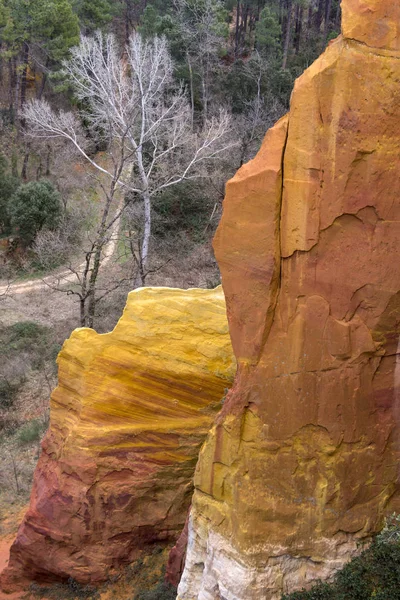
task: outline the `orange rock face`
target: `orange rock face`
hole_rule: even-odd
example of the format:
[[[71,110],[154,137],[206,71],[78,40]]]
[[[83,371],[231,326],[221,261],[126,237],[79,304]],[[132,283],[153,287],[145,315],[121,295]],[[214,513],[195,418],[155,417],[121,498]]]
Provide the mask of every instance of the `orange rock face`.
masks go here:
[[[380,528],[385,513],[400,509],[399,479],[400,439],[400,262],[397,258],[400,235],[400,4],[391,0],[344,0],[343,5],[343,33],[296,82],[289,115],[268,132],[260,153],[228,183],[223,216],[215,241],[215,250],[221,269],[233,344],[239,367],[235,383],[199,457],[189,531],[188,554],[178,596],[182,600],[273,600],[318,578],[326,578],[359,550],[356,543],[369,540]]]
[[[184,525],[192,492],[192,477],[200,447],[220,407],[224,391],[231,383],[235,366],[229,336],[222,290],[174,290],[166,288],[145,288],[131,293],[123,316],[111,334],[99,335],[88,329],[77,330],[64,345],[59,357],[59,384],[51,399],[51,424],[35,474],[30,506],[11,549],[10,563],[1,580],[3,591],[10,591],[32,580],[46,581],[71,577],[80,582],[97,582],[108,578],[121,565],[137,557],[137,552],[152,543],[175,540]]]
[[[393,0],[346,0],[342,2],[342,26],[343,34],[347,39],[359,41],[375,49],[400,50],[400,4]]]

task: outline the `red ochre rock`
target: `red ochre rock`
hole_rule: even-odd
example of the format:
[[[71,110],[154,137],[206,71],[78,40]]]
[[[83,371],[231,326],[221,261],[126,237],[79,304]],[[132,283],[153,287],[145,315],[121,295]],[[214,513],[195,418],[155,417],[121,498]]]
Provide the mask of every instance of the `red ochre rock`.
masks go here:
[[[239,365],[235,382],[202,449],[196,472],[185,569],[178,591],[179,600],[279,600],[281,595],[330,576],[356,553],[382,525],[384,514],[400,510],[399,482],[400,470],[400,261],[398,257],[400,233],[400,5],[392,0],[343,0],[343,33],[296,82],[289,114],[267,133],[260,153],[229,182],[221,222],[215,240],[215,251],[221,270],[233,347]]]
[[[3,591],[11,591],[33,580],[43,582],[71,577],[82,583],[96,583],[109,577],[123,564],[131,561],[149,544],[176,540],[184,525],[193,489],[192,478],[199,450],[221,404],[225,389],[231,384],[235,369],[222,290],[178,290],[166,288],[144,288],[130,293],[124,314],[112,333],[100,335],[89,329],[76,330],[64,345],[59,357],[59,384],[51,398],[51,423],[35,473],[30,505],[11,550],[9,565],[1,577]]]
[[[178,539],[175,545],[170,551],[167,565],[165,578],[166,582],[171,584],[175,587],[177,587],[180,581],[184,567],[187,549],[188,537],[189,516],[190,512],[188,514],[183,530]]]

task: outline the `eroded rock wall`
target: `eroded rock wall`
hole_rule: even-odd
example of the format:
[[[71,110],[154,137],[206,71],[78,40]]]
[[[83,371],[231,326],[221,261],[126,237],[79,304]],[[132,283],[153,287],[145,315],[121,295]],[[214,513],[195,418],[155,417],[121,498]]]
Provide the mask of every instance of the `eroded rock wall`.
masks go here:
[[[343,0],[343,33],[296,82],[289,114],[267,133],[261,152],[228,183],[223,216],[214,244],[221,271],[234,350],[238,361],[238,376],[201,453],[195,477],[196,488],[189,526],[188,555],[178,594],[179,600],[277,600],[285,593],[330,575],[360,549],[356,546],[380,529],[384,514],[399,509],[400,409],[400,262],[397,257],[400,240],[400,8],[393,0]]]
[[[192,477],[200,447],[220,407],[225,389],[230,386],[234,374],[235,364],[231,347],[222,290],[177,290],[165,288],[145,288],[130,293],[123,316],[112,333],[100,335],[89,329],[76,330],[65,344],[59,356],[59,384],[51,398],[51,422],[35,474],[30,506],[12,547],[9,565],[1,579],[4,590],[11,590],[35,579],[41,582],[71,577],[80,582],[97,582],[107,578],[123,564],[135,558],[138,551],[155,542],[175,540],[184,525],[192,493]]]

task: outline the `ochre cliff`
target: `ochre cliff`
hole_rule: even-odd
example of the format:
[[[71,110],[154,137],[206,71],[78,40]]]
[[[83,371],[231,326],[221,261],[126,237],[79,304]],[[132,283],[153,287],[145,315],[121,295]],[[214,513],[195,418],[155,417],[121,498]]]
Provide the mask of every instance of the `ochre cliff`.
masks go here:
[[[398,255],[400,235],[400,5],[392,0],[343,0],[343,33],[296,82],[289,115],[268,132],[259,154],[228,183],[222,221],[215,239],[215,251],[221,269],[233,346],[238,363],[238,375],[201,452],[196,474],[185,570],[178,591],[179,600],[278,600],[282,593],[302,587],[317,578],[326,578],[359,550],[358,542],[367,542],[380,527],[385,513],[399,509],[400,409],[400,263]]]
[[[80,582],[97,582],[110,576],[122,564],[130,561],[149,543],[176,539],[185,522],[192,492],[192,477],[199,450],[221,404],[225,389],[231,385],[235,367],[229,336],[222,290],[177,290],[165,288],[145,288],[130,293],[124,314],[112,333],[100,335],[89,329],[76,330],[65,344],[59,356],[59,384],[51,398],[51,424],[43,443],[43,449],[35,474],[30,506],[11,549],[10,562],[1,579],[4,591],[9,591],[33,579],[44,581],[72,577]]]

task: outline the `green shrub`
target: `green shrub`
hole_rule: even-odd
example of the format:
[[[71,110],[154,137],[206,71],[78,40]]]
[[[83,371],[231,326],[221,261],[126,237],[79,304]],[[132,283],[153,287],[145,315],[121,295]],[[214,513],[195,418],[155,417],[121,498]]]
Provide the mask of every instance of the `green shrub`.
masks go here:
[[[44,600],[74,600],[83,599],[98,600],[99,596],[99,592],[93,586],[87,585],[81,585],[72,578],[69,578],[67,584],[57,583],[51,586],[43,586],[36,584],[32,584],[30,590],[36,598],[41,598]]]
[[[48,348],[49,340],[51,329],[32,321],[21,321],[0,330],[0,355],[10,356],[10,353],[15,354],[23,351],[30,352],[32,351],[40,353],[41,350]]]
[[[0,153],[0,230],[8,230],[10,226],[10,221],[7,208],[10,199],[19,187],[20,183],[18,179],[7,172],[8,166],[7,162],[3,154]]]
[[[61,196],[51,183],[45,180],[28,183],[20,186],[7,204],[7,211],[11,224],[25,244],[31,244],[40,230],[45,227],[51,230],[56,228],[60,221],[62,213],[62,207]]]
[[[173,586],[162,581],[157,584],[157,586],[151,590],[147,591],[142,591],[135,595],[134,600],[176,600],[177,590]]]
[[[97,598],[98,594],[97,590],[93,586],[80,584],[73,579],[74,578],[69,578],[68,583],[68,587],[70,591],[74,598],[93,598],[93,597]]]
[[[208,222],[212,212],[214,203],[200,183],[195,185],[191,182],[185,182],[175,187],[167,190],[158,196],[153,206],[153,235],[158,237],[175,236],[178,231],[184,231],[189,233],[195,241],[199,241],[203,237],[205,228]]]
[[[22,426],[17,435],[18,442],[22,445],[27,444],[34,442],[39,441],[44,431],[44,426],[42,421],[38,419],[33,419]]]
[[[6,409],[10,408],[13,404],[16,397],[22,381],[12,382],[3,377],[0,381],[0,409]]]
[[[308,591],[304,591],[296,592],[287,596],[283,596],[283,599],[288,600],[335,600],[335,596],[333,594],[333,590],[329,584],[323,583],[319,583],[312,588],[312,589]]]

